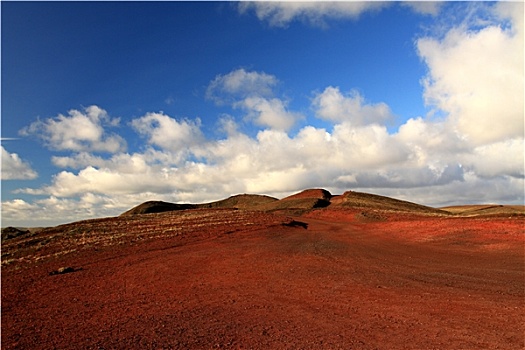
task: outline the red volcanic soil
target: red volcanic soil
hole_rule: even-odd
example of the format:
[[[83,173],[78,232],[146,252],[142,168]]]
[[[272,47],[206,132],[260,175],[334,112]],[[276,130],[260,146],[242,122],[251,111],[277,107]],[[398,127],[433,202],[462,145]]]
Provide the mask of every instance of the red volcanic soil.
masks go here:
[[[523,349],[525,326],[524,216],[461,217],[422,213],[327,207],[310,211],[299,217],[245,210],[209,209],[178,211],[84,221],[45,230],[37,235],[12,239],[2,244],[2,349],[297,349]]]

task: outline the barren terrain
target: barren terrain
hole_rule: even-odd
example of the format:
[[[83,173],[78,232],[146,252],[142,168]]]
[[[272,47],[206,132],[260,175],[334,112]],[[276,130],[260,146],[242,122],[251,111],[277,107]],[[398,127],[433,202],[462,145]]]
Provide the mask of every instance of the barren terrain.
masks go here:
[[[144,214],[130,214],[117,217],[83,221],[18,236],[2,242],[2,349],[304,349],[523,349],[525,345],[525,218],[522,207],[472,213],[482,207],[434,209],[383,197],[351,192],[336,197],[316,189],[286,199],[275,201],[246,196],[230,199],[228,204]]]

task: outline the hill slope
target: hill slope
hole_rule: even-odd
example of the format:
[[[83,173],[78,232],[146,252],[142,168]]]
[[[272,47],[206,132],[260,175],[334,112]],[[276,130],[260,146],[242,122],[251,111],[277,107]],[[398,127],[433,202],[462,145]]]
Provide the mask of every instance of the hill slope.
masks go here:
[[[142,214],[159,213],[163,212],[180,210],[195,209],[197,205],[191,204],[178,204],[160,201],[147,201],[121,214],[121,216],[128,216]]]
[[[330,207],[351,208],[360,208],[375,209],[393,211],[413,212],[416,213],[429,213],[446,215],[451,213],[438,209],[410,202],[384,196],[366,193],[350,191],[346,191],[343,195],[332,197]]]
[[[255,209],[260,206],[277,201],[277,199],[272,197],[261,195],[242,194],[229,197],[229,198],[213,202],[198,204],[178,204],[159,201],[149,201],[141,204],[121,214],[121,216],[127,216],[143,214],[156,213],[171,211],[194,209],[217,209],[221,208],[238,209]]]

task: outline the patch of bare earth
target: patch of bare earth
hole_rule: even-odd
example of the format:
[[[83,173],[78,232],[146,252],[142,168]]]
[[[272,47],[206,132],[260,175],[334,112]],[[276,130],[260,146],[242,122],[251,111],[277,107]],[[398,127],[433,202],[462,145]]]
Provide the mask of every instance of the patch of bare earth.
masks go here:
[[[524,349],[525,315],[524,216],[478,218],[446,216],[329,207],[315,210],[296,218],[261,212],[225,209],[182,211],[85,221],[46,230],[37,235],[4,242],[2,250],[2,349],[267,349]]]

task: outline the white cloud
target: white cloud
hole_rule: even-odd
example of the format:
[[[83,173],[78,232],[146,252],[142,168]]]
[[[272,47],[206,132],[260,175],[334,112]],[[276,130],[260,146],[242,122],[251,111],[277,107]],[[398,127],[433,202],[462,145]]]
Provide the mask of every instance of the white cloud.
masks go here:
[[[494,178],[500,176],[509,176],[519,178],[525,178],[525,157],[524,159],[525,144],[523,138],[516,138],[477,147],[472,150],[469,154],[462,157],[461,160],[465,166],[480,177],[487,178]]]
[[[408,153],[403,144],[399,143],[393,137],[388,134],[386,127],[377,125],[372,125],[361,127],[355,127],[346,123],[335,125],[332,137],[336,147],[335,155],[339,156],[342,164],[337,165],[348,164],[346,168],[354,168],[361,169],[366,168],[371,169],[395,164],[403,161],[408,158]]]
[[[29,164],[21,159],[16,153],[11,153],[5,150],[4,146],[0,146],[1,150],[1,180],[29,180],[37,178],[38,176],[37,172],[33,170]]]
[[[334,122],[349,122],[353,125],[359,126],[374,123],[382,123],[394,117],[388,105],[383,102],[375,104],[366,104],[364,99],[357,90],[353,90],[343,96],[338,87],[329,86],[321,93],[317,94],[313,100],[313,105],[315,109],[315,113],[318,118]]]
[[[442,39],[427,37],[417,40],[418,53],[428,66],[429,72],[423,81],[425,101],[428,105],[446,113],[450,128],[458,131],[473,145],[477,146],[489,143],[502,141],[508,138],[522,137],[524,128],[523,109],[524,84],[523,51],[523,3],[516,2],[497,6],[498,14],[504,13],[503,8],[512,7],[512,27],[506,28],[498,22],[484,27],[478,30],[469,29],[468,23],[451,28]]]
[[[296,121],[303,118],[301,114],[288,111],[285,104],[282,100],[275,98],[269,99],[258,97],[248,97],[234,106],[243,109],[249,112],[248,113],[247,118],[254,121],[258,125],[280,130],[289,130],[294,125]]]
[[[21,199],[16,199],[3,202],[1,207],[2,221],[12,226],[28,227],[51,226],[83,219],[98,217],[98,218],[118,215],[127,209],[133,201],[128,202],[124,201],[120,202],[107,196],[86,193],[77,198],[59,198],[52,196],[29,203]],[[123,200],[122,196],[119,200]]]
[[[125,150],[126,144],[123,138],[118,135],[105,133],[104,127],[116,127],[119,123],[119,119],[110,117],[105,110],[93,105],[81,111],[73,109],[68,112],[68,117],[60,114],[55,118],[49,118],[44,121],[38,120],[20,131],[20,134],[24,136],[34,135],[42,139],[48,147],[54,150],[62,151],[89,152],[105,152],[114,153]]]
[[[390,167],[375,171],[371,171],[365,170],[341,176],[335,179],[336,184],[341,188],[355,187],[364,188],[379,188],[383,189],[394,188],[398,189],[402,188],[408,191],[415,188],[422,187],[429,187],[445,185],[454,182],[462,182],[464,179],[464,169],[458,164],[448,164],[440,167],[436,167],[428,165],[413,168],[405,166],[401,167]]]
[[[444,2],[440,1],[406,1],[401,4],[410,8],[415,12],[424,15],[430,15],[434,16],[438,15],[442,6]]]
[[[246,71],[245,69],[241,68],[224,75],[218,75],[212,80],[207,88],[206,95],[207,98],[214,101],[219,104],[233,104],[246,98],[255,96],[260,97],[270,97],[274,95],[274,90],[279,82],[275,76],[267,74],[263,72]]]
[[[234,118],[231,115],[225,114],[219,118],[217,125],[218,125],[218,130],[223,133],[224,133],[229,137],[236,135],[238,132],[238,125]]]
[[[525,21],[524,23],[524,6],[523,2],[502,1],[495,4],[494,10],[499,19],[510,20],[512,24],[512,28],[517,38],[523,38]]]
[[[41,207],[36,203],[29,203],[21,199],[13,199],[15,200],[6,201],[2,202],[1,210],[2,218],[3,223],[8,222],[10,226],[15,226],[19,221],[23,221],[23,224],[19,226],[26,226],[26,222],[30,222],[30,218],[33,216],[36,211],[41,210]],[[41,222],[42,219],[42,215],[36,216]],[[4,227],[8,225],[3,224]]]
[[[179,121],[162,113],[148,113],[142,117],[135,119],[131,123],[132,127],[141,135],[147,138],[149,144],[155,145],[169,151],[178,152],[188,151],[192,147],[199,145],[203,140],[203,136],[200,127],[200,119],[195,119],[194,121],[186,120]]]
[[[239,12],[244,13],[253,9],[259,20],[266,21],[272,26],[281,27],[285,27],[291,22],[296,19],[308,22],[313,25],[320,26],[325,26],[328,19],[357,19],[363,12],[380,10],[384,7],[389,5],[388,2],[368,1],[338,1],[334,2],[328,1],[306,2],[284,1],[271,1],[267,2],[259,1],[253,2],[239,2]]]
[[[279,84],[279,80],[274,76],[261,72],[247,71],[243,69],[237,69],[225,75],[218,75],[209,85],[205,96],[220,105],[227,103],[231,105],[234,109],[241,109],[247,113],[245,119],[252,122],[256,125],[281,130],[288,130],[299,120],[304,118],[301,114],[287,110],[287,102],[281,99],[275,97],[275,88]]]
[[[122,173],[110,168],[105,168],[99,169],[89,166],[81,170],[77,174],[67,171],[62,171],[54,176],[52,185],[46,186],[39,189],[23,189],[19,192],[36,195],[49,195],[59,197],[72,197],[87,193],[105,194],[115,196],[142,193],[140,192],[159,193],[170,191],[172,187],[162,176],[161,170],[155,173],[146,172],[138,173]]]
[[[81,152],[73,155],[74,156],[52,156],[51,160],[54,165],[61,168],[70,168],[79,169],[89,165],[96,166],[103,166],[106,161],[102,157],[96,156],[90,153],[85,152]]]
[[[523,177],[520,179],[512,177],[503,176],[490,179],[479,177],[474,172],[464,172],[463,177],[463,181],[454,181],[444,184],[436,186],[423,186],[411,188],[383,188],[379,190],[375,187],[363,187],[358,189],[362,191],[374,193],[379,192],[384,195],[437,207],[450,205],[467,204],[493,203],[498,204],[523,204],[523,196],[525,185]]]
[[[156,156],[160,153],[153,149],[147,148],[143,154],[135,153],[134,154],[122,153],[116,154],[108,159],[100,157],[87,153],[81,153],[70,156],[58,157],[54,156],[52,159],[53,164],[59,167],[63,168],[82,169],[90,166],[100,169],[111,169],[116,172],[129,174],[130,173],[138,173],[145,172],[147,169],[148,163],[155,164],[159,162],[159,161]],[[162,159],[160,162],[166,162],[166,159]],[[176,159],[170,158],[174,163]],[[165,152],[160,154],[166,156]]]
[[[409,162],[406,164],[413,167],[422,167],[426,166],[437,167],[442,167],[452,163],[458,162],[459,157],[470,149],[463,138],[450,127],[447,122],[441,121],[428,121],[420,118],[406,120],[405,124],[401,125],[398,131],[394,136],[398,141],[410,150]]]

